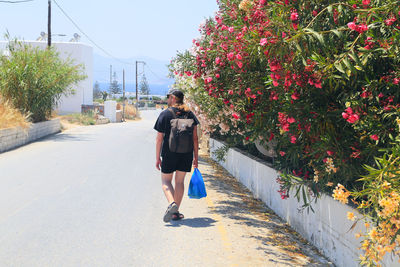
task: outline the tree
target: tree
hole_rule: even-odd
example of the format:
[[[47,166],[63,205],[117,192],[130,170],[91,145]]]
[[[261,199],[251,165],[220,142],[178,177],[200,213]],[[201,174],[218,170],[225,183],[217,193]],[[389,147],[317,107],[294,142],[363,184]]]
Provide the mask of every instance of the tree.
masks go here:
[[[109,94],[105,91],[101,91],[100,94],[101,92],[101,96],[104,102],[105,100],[106,102],[108,95]]]
[[[120,85],[117,80],[117,77],[116,72],[114,72],[113,77],[113,79],[110,85],[109,92],[111,95],[114,94],[118,94],[122,92],[122,90]]]
[[[143,74],[140,84],[139,89],[141,94],[144,95],[149,95],[150,91],[150,89],[145,75]]]
[[[100,89],[100,85],[99,85],[98,81],[96,81],[93,88],[93,98],[96,99],[102,98],[102,94]]]

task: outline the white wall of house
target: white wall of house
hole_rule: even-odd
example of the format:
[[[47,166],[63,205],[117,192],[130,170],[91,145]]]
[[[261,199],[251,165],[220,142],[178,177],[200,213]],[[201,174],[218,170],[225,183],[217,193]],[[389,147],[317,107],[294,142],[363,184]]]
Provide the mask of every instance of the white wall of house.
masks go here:
[[[82,43],[70,42],[55,42],[51,44],[58,51],[61,58],[64,59],[70,58],[77,64],[83,64],[85,67],[84,71],[87,78],[72,87],[74,88],[75,94],[66,97],[64,96],[60,99],[58,107],[58,114],[63,115],[73,113],[81,113],[81,104],[90,105],[94,104],[93,103],[93,48],[90,46]],[[47,46],[47,42],[39,41],[24,41],[34,47],[37,47],[45,49]],[[0,41],[0,50],[6,50],[7,45],[7,41]]]

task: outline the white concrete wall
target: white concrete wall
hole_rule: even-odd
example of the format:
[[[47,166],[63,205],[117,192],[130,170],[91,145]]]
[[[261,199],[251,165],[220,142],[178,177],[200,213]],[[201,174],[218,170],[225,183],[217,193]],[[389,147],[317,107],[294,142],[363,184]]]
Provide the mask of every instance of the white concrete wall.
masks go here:
[[[229,149],[226,156],[225,162],[219,162],[229,173],[235,177],[251,191],[256,198],[260,199],[300,234],[315,246],[338,267],[354,267],[359,266],[358,258],[361,253],[358,249],[361,240],[355,239],[355,234],[365,230],[362,220],[351,231],[350,229],[353,223],[347,219],[347,211],[353,212],[358,218],[362,217],[357,210],[342,204],[327,195],[323,195],[313,206],[315,213],[311,211],[309,213],[305,210],[301,211],[301,203],[294,196],[294,192],[291,192],[289,199],[282,200],[278,192],[279,184],[275,181],[278,176],[278,172],[262,161],[249,156],[237,149]],[[223,146],[223,143],[210,138],[210,149],[211,157],[216,160],[215,155],[212,153],[217,149]],[[392,260],[387,256],[383,266],[389,267],[400,266],[398,262],[398,258]]]
[[[34,141],[41,138],[61,131],[60,119],[53,119],[53,120],[36,123],[32,124],[29,128],[23,129],[19,127],[14,128],[0,129],[0,153],[16,148]]]
[[[85,44],[72,42],[55,42],[51,44],[59,53],[61,58],[65,59],[69,58],[73,59],[75,64],[84,64],[85,68],[86,79],[80,82],[72,88],[75,90],[75,94],[67,97],[62,97],[59,102],[58,113],[61,115],[73,113],[80,113],[82,104],[92,105],[93,103],[93,48]],[[24,41],[34,47],[38,47],[44,49],[47,47],[47,42],[35,41]],[[0,41],[0,50],[5,50],[7,46],[7,41]]]

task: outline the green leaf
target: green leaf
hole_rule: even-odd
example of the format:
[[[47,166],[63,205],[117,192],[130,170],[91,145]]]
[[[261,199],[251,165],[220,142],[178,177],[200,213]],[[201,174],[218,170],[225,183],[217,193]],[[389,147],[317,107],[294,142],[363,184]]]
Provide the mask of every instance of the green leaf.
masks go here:
[[[309,28],[304,29],[305,32],[309,32],[310,33],[319,41],[321,45],[325,46],[325,43],[323,35],[322,35],[319,33]]]
[[[345,73],[345,71],[343,67],[341,62],[335,62],[334,65],[337,70],[343,73]]]
[[[342,32],[335,29],[331,31],[339,38],[342,38],[343,36]]]

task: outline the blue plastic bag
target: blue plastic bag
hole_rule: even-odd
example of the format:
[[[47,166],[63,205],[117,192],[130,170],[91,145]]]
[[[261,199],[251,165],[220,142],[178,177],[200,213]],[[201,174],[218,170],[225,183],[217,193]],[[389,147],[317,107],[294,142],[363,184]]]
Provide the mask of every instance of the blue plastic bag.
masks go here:
[[[204,181],[200,172],[198,169],[199,168],[195,168],[193,174],[192,174],[189,186],[188,193],[189,198],[198,199],[208,196],[207,195],[204,182]]]

